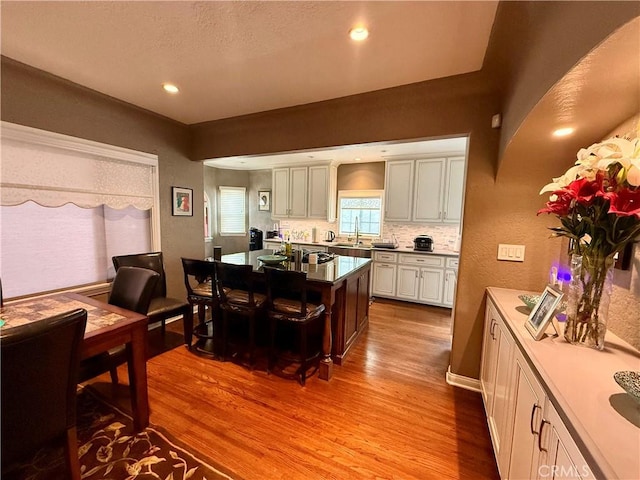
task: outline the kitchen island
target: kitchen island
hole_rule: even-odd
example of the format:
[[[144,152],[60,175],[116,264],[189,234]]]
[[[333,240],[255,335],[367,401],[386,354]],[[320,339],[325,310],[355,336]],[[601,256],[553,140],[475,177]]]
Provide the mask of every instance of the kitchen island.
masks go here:
[[[358,257],[337,256],[328,262],[316,265],[302,263],[297,266],[292,260],[279,264],[281,268],[306,272],[309,290],[316,292],[320,300],[325,306],[325,324],[323,340],[323,359],[321,359],[319,377],[327,381],[331,377],[333,363],[341,365],[347,356],[350,349],[368,325],[369,297],[371,259]],[[263,263],[258,257],[275,253],[270,249],[259,250],[222,255],[221,262],[242,265],[252,265],[255,273],[263,277]]]

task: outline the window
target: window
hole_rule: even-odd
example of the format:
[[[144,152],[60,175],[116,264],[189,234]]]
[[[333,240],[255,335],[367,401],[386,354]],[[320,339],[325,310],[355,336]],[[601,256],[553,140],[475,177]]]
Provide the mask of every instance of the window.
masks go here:
[[[20,205],[0,207],[2,222],[2,252],[0,269],[5,297],[9,298],[102,282],[115,276],[111,256],[151,251],[151,233],[150,210],[142,211],[132,207],[114,209],[104,205],[92,208],[81,208],[70,203],[59,207],[44,207],[30,201]]]
[[[160,234],[157,156],[149,154],[23,126],[2,122],[0,141],[2,149],[2,176],[0,180],[0,228],[2,232],[0,254],[0,275],[3,279],[5,297],[14,297],[107,282],[114,274],[111,256],[161,250]]]
[[[379,190],[353,190],[349,191],[339,191],[338,196],[339,236],[355,236],[356,218],[358,222],[359,235],[377,237],[381,236],[382,230],[382,205],[383,191]]]
[[[233,236],[246,235],[246,224],[245,220],[246,204],[246,188],[242,187],[231,187],[219,186],[220,196],[220,235]]]

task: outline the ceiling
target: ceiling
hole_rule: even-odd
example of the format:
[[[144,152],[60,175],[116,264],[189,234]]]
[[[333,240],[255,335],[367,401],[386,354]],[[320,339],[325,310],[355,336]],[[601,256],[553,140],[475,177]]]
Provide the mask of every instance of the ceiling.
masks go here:
[[[1,1],[1,49],[2,55],[187,125],[319,101],[481,70],[498,2],[436,1],[350,1],[252,2],[248,1],[70,2]],[[349,148],[241,159],[218,159],[207,164],[228,168],[267,168],[292,161],[307,163],[329,160],[342,162],[382,160],[388,156],[467,150],[461,141],[442,140],[434,144],[370,145],[361,149]],[[365,42],[355,43],[348,36],[348,30],[357,25],[367,25],[371,34]],[[167,94],[160,86],[169,81],[181,89],[177,95]]]

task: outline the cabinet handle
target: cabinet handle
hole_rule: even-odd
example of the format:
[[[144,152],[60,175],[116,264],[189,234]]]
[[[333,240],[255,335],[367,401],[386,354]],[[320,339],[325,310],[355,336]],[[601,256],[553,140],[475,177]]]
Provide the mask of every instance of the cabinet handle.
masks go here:
[[[445,210],[444,215],[444,219],[448,218],[447,217],[447,213]]]
[[[439,218],[443,217],[442,216],[442,211],[439,211],[438,219]]]
[[[530,430],[532,435],[537,435],[540,433],[536,431],[535,432],[533,423],[534,421],[534,417],[536,409],[541,407],[536,403],[534,403],[531,413],[530,424]]]
[[[543,419],[540,424],[538,439],[538,448],[540,452],[547,452],[547,449],[543,448],[542,447],[541,441],[542,437],[542,432],[545,424],[551,424],[547,420]]]
[[[493,340],[495,340],[494,330],[496,323],[495,319],[492,318],[490,328],[490,334]]]

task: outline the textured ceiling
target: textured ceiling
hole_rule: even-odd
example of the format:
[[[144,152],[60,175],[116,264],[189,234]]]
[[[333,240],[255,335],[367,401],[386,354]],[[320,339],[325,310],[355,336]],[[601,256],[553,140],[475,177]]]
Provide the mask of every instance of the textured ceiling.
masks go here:
[[[335,2],[313,1],[287,2],[60,2],[2,1],[1,6],[2,36],[1,50],[3,55],[108,95],[187,124],[196,123],[313,102],[479,70],[482,66],[498,1],[412,1]],[[370,37],[365,43],[354,43],[347,36],[349,29],[356,24],[366,24],[370,30]],[[163,82],[173,82],[181,88],[179,95],[169,96],[160,87]]]

